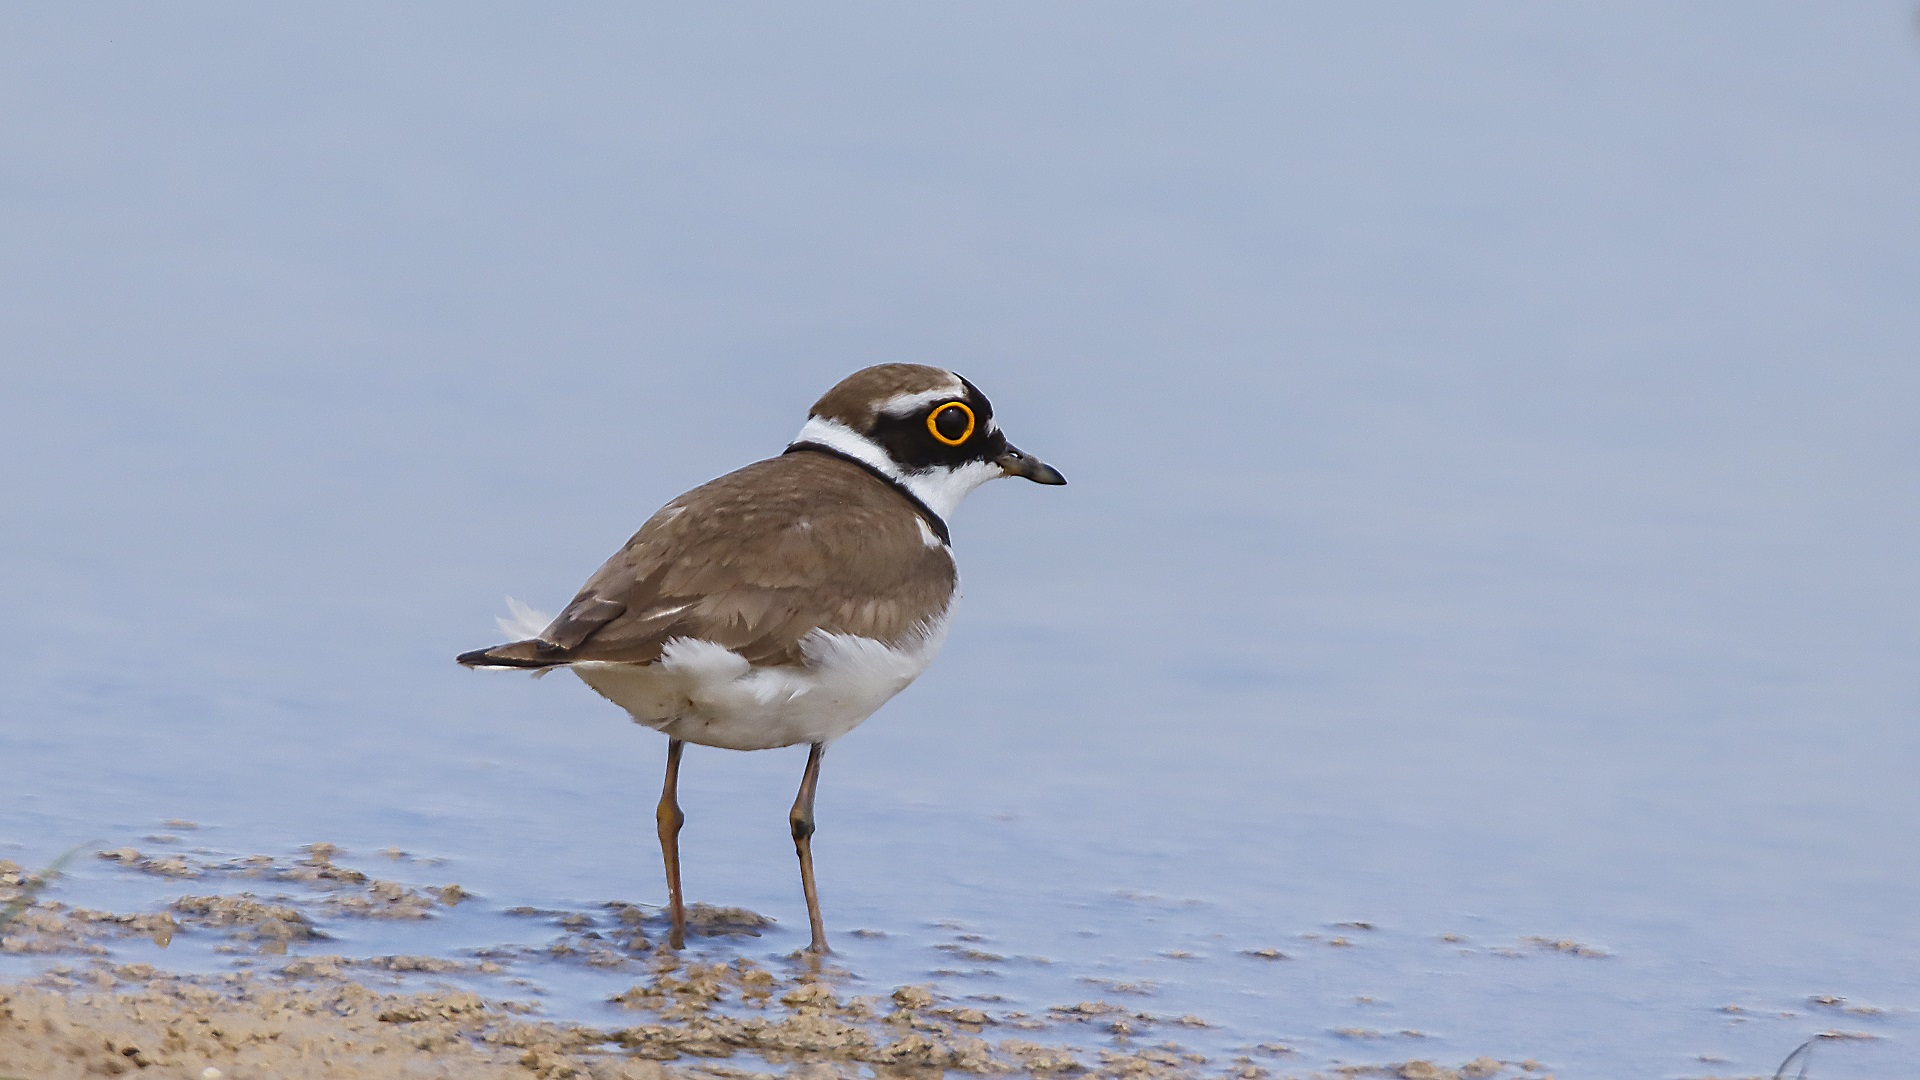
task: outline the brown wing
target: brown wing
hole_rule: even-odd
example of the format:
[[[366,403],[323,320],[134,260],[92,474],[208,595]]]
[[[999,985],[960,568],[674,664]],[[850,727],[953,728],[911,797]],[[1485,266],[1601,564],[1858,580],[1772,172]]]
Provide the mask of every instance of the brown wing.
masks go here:
[[[948,607],[955,584],[955,568],[945,547],[927,544],[917,514],[899,494],[857,466],[825,455],[798,453],[758,462],[688,492],[661,509],[619,552],[598,570],[539,639],[468,655],[527,667],[586,660],[648,662],[658,658],[666,641],[685,636],[719,643],[756,663],[797,663],[801,638],[816,628],[895,642],[922,631]]]

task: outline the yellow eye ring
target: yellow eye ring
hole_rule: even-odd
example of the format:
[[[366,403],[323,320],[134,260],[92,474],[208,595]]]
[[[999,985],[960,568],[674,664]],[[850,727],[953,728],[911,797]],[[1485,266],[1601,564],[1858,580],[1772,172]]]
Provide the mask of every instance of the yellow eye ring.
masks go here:
[[[974,432],[976,427],[975,413],[962,402],[949,402],[934,409],[927,417],[927,426],[930,433],[938,442],[948,446],[957,447],[966,442]],[[965,419],[965,426],[957,437],[950,437],[941,430],[941,419],[950,415],[950,410],[957,410]]]

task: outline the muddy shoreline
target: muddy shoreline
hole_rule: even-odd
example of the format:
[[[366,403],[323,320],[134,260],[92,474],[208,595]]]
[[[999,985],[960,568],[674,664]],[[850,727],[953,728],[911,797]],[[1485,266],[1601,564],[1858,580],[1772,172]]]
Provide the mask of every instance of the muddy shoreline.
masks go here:
[[[385,880],[335,861],[337,847],[315,843],[290,860],[260,856],[212,862],[121,848],[92,856],[134,872],[177,880],[183,891],[161,910],[115,912],[76,905],[19,865],[0,860],[0,955],[35,956],[37,973],[0,987],[0,1078],[30,1080],[129,1075],[208,1080],[267,1078],[513,1077],[654,1080],[669,1076],[933,1077],[940,1075],[1262,1080],[1309,1076],[1460,1080],[1548,1075],[1535,1063],[1480,1059],[1451,1066],[1422,1060],[1312,1068],[1275,1043],[1254,1054],[1210,1057],[1183,1044],[1179,1033],[1208,1027],[1203,1017],[1162,1015],[1101,1000],[1066,1003],[1035,1012],[993,1011],[929,985],[900,986],[881,994],[854,994],[849,971],[797,957],[773,966],[748,958],[697,958],[660,948],[657,910],[613,902],[594,913],[508,909],[558,932],[545,946],[508,945],[444,954],[350,956],[327,951],[326,922],[344,919],[422,921],[473,898],[456,884],[424,885]],[[541,1005],[513,996],[515,967],[531,961],[632,970],[633,985],[611,1000],[624,1022],[589,1024],[542,1017]],[[131,943],[167,946],[180,934],[213,941],[235,970],[182,974],[120,956]],[[704,938],[756,937],[771,921],[746,910],[697,906],[689,929]]]

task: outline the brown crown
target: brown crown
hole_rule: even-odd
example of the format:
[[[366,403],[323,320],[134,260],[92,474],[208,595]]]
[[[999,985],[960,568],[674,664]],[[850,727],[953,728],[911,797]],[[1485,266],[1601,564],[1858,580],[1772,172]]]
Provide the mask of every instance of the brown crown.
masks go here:
[[[944,369],[917,364],[889,363],[867,367],[848,376],[823,395],[811,408],[810,416],[837,421],[856,431],[866,432],[872,428],[880,405],[898,394],[913,394],[952,387],[957,395],[963,393],[956,375]]]

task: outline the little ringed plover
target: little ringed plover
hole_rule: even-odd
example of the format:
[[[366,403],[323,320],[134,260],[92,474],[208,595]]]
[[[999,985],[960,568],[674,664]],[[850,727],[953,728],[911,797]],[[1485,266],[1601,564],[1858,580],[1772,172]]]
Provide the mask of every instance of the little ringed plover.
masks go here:
[[[814,794],[825,747],[857,726],[926,669],[943,641],[958,586],[947,521],[965,495],[988,480],[1015,475],[1047,486],[1066,483],[1059,471],[1014,447],[999,429],[989,402],[969,381],[941,368],[886,363],[853,373],[821,397],[786,452],[713,480],[669,502],[591,577],[551,622],[519,604],[501,629],[523,639],[463,654],[457,662],[472,668],[570,669],[593,689],[669,739],[665,779],[656,817],[668,884],[672,947],[684,945],[685,923],[677,840],[683,817],[676,799],[677,771],[685,742],[746,751],[808,743],[810,752],[790,818],[810,920],[811,952],[828,951],[811,858]]]

